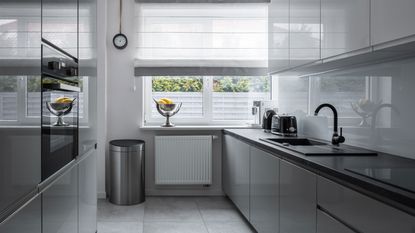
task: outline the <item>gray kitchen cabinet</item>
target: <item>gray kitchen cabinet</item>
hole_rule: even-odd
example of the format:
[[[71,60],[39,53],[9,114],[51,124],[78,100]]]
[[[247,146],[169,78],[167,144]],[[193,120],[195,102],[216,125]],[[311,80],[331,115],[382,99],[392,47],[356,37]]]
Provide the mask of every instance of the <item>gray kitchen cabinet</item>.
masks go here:
[[[371,41],[372,45],[374,45],[398,39],[410,36],[415,35],[415,0],[371,0]]]
[[[393,232],[406,233],[415,233],[415,217],[401,211],[355,191],[331,181],[323,177],[319,177],[317,186],[318,198],[318,205],[325,209],[329,213],[360,232],[365,233],[389,233]]]
[[[315,232],[316,226],[316,185],[317,179],[316,175],[291,163],[281,160],[280,165],[280,233],[305,233],[303,232],[311,233]]]
[[[290,0],[289,15],[289,51],[290,67],[294,67],[316,61],[320,59],[320,44],[321,36],[320,29],[321,15],[320,0]]]
[[[355,233],[355,232],[332,217],[320,210],[317,210],[317,233]]]
[[[259,233],[274,233],[278,231],[279,225],[279,158],[273,155],[251,146],[250,149],[250,203],[250,222],[257,231]]]
[[[77,166],[73,166],[70,170],[66,171],[63,175],[53,182],[42,194],[42,223],[43,229],[42,233],[78,233],[78,171]]]
[[[249,169],[250,157],[250,146],[228,135],[224,135],[224,158],[223,165],[224,187],[224,191],[233,202],[238,208],[241,212],[249,221],[250,218],[249,211],[249,194],[250,190],[249,185],[250,173]]]
[[[41,201],[40,197],[37,197],[24,207],[8,220],[7,220],[0,225],[0,233],[41,233],[42,228],[41,227]]]
[[[96,165],[97,155],[97,151],[94,149],[85,154],[81,160],[78,165],[78,172],[79,196],[78,200],[79,210],[79,233],[95,233],[97,229],[97,188],[96,190],[97,184],[96,174],[97,170]]]
[[[350,0],[346,1],[340,0],[321,0],[321,47],[322,59],[329,57],[338,55],[357,50],[370,47],[370,0]]]
[[[269,26],[268,43],[268,65],[269,73],[275,72],[289,67],[289,4],[289,0],[274,0],[270,2],[268,9],[268,13],[269,17],[268,22]]]

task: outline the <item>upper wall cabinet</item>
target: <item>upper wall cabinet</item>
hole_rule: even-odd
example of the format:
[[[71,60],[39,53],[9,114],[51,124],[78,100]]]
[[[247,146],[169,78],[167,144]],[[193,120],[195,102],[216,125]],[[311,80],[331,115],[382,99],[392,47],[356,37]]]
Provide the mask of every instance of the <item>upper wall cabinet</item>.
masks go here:
[[[78,57],[78,0],[42,0],[42,38],[46,39],[75,57]]]
[[[410,36],[415,34],[415,0],[372,0],[371,2],[372,8],[371,6],[372,38],[372,45],[374,45],[398,39]]]
[[[321,36],[322,49],[321,47],[322,58],[325,58],[369,47],[370,45],[370,0],[321,0]]]
[[[269,72],[276,71],[289,67],[289,0],[272,0],[268,8],[269,14],[269,50],[268,54],[269,58]]]
[[[290,22],[289,23],[289,53],[290,65],[291,67],[306,64],[320,59],[320,41],[321,37],[320,28],[320,0],[290,0],[289,15]]]

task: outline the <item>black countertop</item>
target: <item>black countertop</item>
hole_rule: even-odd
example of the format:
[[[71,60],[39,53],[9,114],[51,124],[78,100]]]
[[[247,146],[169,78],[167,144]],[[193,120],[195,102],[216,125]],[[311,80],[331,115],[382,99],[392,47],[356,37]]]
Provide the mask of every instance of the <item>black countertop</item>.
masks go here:
[[[369,168],[398,168],[415,169],[415,160],[378,152],[378,156],[307,156],[260,140],[260,138],[282,138],[259,129],[224,129],[224,133],[232,136],[271,153],[283,159],[331,180],[392,206],[415,216],[415,193],[409,192],[404,190],[346,170],[344,169]]]

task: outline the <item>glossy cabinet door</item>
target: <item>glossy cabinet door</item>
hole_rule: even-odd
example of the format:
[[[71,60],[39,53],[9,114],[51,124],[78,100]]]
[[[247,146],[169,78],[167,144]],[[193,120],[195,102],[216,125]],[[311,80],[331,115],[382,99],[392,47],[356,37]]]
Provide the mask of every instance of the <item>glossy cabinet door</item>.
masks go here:
[[[389,233],[393,232],[406,233],[413,233],[415,229],[415,217],[401,211],[371,198],[327,179],[322,177],[318,177],[318,184],[317,188],[318,194],[318,205],[323,208],[332,215],[340,219],[360,232],[367,233]]]
[[[289,4],[289,0],[274,0],[269,3],[268,9],[268,14],[269,16],[268,21],[269,27],[268,41],[269,45],[268,54],[268,65],[269,73],[277,72],[278,71],[289,67]]]
[[[333,218],[322,211],[321,210],[317,210],[317,233],[355,233],[355,232]]]
[[[41,123],[40,119],[41,105],[40,80],[41,30],[41,0],[31,1],[0,1],[0,149],[0,218],[8,213],[7,209],[12,210],[19,207],[18,200],[37,189],[37,185],[41,180]]]
[[[55,45],[69,53],[73,56],[77,58],[78,56],[78,0],[42,0],[42,37]]]
[[[97,75],[97,36],[96,32],[97,28],[96,15],[97,0],[79,0],[79,68],[79,77],[83,85],[80,95],[80,117],[79,126],[80,124],[79,133],[79,155],[82,155],[93,148],[97,140],[97,85],[98,80]]]
[[[250,174],[249,170],[250,156],[250,146],[247,144],[229,135],[224,135],[224,162],[223,171],[225,182],[224,180],[225,189],[224,187],[225,192],[245,217],[246,219],[250,220],[249,211],[249,195],[250,189],[249,184]]]
[[[77,166],[73,166],[72,168],[60,177],[49,187],[42,193],[42,223],[43,229],[42,233],[78,233],[78,171]]]
[[[290,19],[289,30],[289,50],[290,66],[293,67],[309,63],[320,59],[320,41],[321,37],[320,32],[320,0],[290,0],[290,6],[289,15]]]
[[[38,197],[33,200],[27,205],[14,215],[11,219],[7,220],[0,225],[0,233],[42,233],[41,222],[41,199],[42,198]]]
[[[303,232],[311,233],[315,232],[316,226],[316,175],[310,172],[288,162],[281,160],[280,163],[280,233],[305,233]]]
[[[410,36],[415,35],[415,1],[411,0],[371,0],[371,21],[372,45],[374,45]]]
[[[321,29],[322,35],[321,39],[322,49],[321,47],[322,58],[325,58],[365,48],[370,47],[370,0],[349,0],[345,1],[341,0],[321,0]]]
[[[78,165],[79,193],[78,203],[79,205],[79,233],[95,233],[97,229],[97,196],[96,161],[97,151],[94,149],[83,155],[84,157]]]
[[[279,226],[279,158],[273,155],[251,146],[250,149],[250,213],[250,222],[257,231],[259,233],[274,233],[278,232]]]

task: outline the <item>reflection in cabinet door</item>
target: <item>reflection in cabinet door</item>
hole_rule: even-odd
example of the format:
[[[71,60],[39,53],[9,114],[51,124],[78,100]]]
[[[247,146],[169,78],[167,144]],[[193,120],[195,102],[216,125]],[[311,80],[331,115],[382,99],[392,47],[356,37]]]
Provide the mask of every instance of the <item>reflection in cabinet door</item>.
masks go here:
[[[78,57],[78,0],[42,0],[42,37],[62,49],[69,53],[74,57]]]
[[[311,233],[315,232],[316,226],[316,175],[312,173],[294,165],[281,159],[280,164],[280,233],[305,233],[303,232]]]

